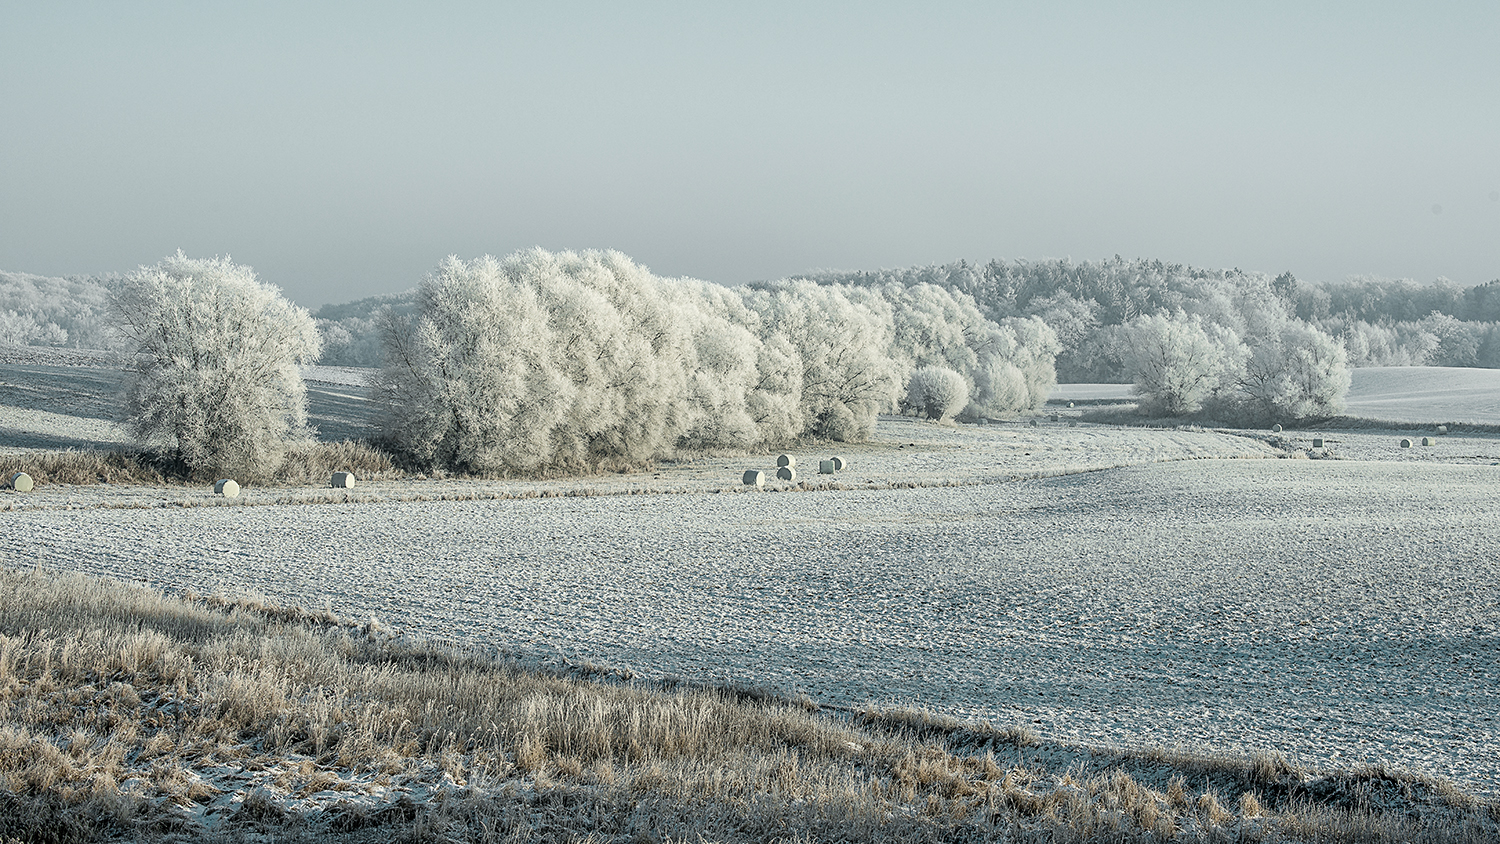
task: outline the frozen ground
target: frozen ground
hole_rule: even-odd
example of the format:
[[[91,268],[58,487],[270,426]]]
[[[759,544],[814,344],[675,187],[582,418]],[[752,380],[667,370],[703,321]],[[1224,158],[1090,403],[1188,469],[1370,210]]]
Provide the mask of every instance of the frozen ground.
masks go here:
[[[555,658],[629,667],[638,673],[769,684],[832,703],[909,702],[964,716],[1028,723],[1047,735],[1095,744],[1172,746],[1242,752],[1273,748],[1319,764],[1376,762],[1415,767],[1493,794],[1500,769],[1500,467],[1487,462],[1352,460],[1155,460],[1273,453],[1259,441],[1219,434],[1016,425],[955,429],[887,419],[880,444],[851,451],[845,490],[754,493],[722,482],[747,460],[665,466],[659,476],[451,488],[462,494],[683,493],[452,501],[398,500],[401,491],[379,485],[305,495],[345,503],[273,504],[286,490],[230,506],[162,507],[123,491],[54,488],[10,499],[0,560],[133,578],[165,586],[257,592],[282,602],[334,608],[419,632]],[[1055,468],[1124,468],[1010,481],[1048,463]],[[965,485],[891,489],[903,479]],[[437,482],[408,489],[442,494]]]
[[[764,493],[744,490],[738,479],[746,468],[773,469],[770,455],[666,463],[651,473],[555,481],[370,483],[354,489],[248,489],[232,503],[194,487],[42,487],[27,496],[0,490],[0,564],[52,566],[178,587],[258,592],[279,602],[332,607],[426,634],[519,651],[524,655],[628,667],[639,673],[774,685],[830,703],[910,702],[965,716],[1026,723],[1061,740],[1245,752],[1275,748],[1320,764],[1383,762],[1452,777],[1475,791],[1496,794],[1500,767],[1500,435],[1453,433],[1407,450],[1397,440],[1422,434],[1372,429],[1288,432],[1275,446],[1250,435],[1068,425],[1069,411],[1056,423],[947,427],[888,418],[876,443],[839,449],[852,467],[835,479],[804,474],[813,491],[773,482]],[[0,361],[0,449],[79,447],[123,441],[110,420],[119,371],[32,358]],[[359,371],[309,370],[312,411],[327,439],[369,430]],[[1257,460],[1311,447],[1317,435],[1339,460]],[[1432,422],[1469,419],[1432,400]],[[799,452],[805,470],[836,449]],[[1468,392],[1471,411],[1495,395]]]
[[[1500,370],[1492,369],[1426,367],[1378,367],[1352,370],[1351,390],[1347,402],[1346,413],[1351,416],[1394,422],[1450,422],[1500,425]]]

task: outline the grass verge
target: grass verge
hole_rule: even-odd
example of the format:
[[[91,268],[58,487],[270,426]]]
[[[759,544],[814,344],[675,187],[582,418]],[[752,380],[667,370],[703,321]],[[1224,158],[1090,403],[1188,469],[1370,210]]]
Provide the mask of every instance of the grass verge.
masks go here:
[[[917,710],[868,708],[842,714],[748,690],[649,686],[587,666],[571,673],[538,670],[504,658],[402,638],[378,625],[221,597],[171,596],[140,587],[74,575],[0,569],[0,841],[184,840],[459,841],[765,841],[1176,841],[1481,842],[1500,837],[1500,808],[1435,779],[1376,769],[1338,773],[1312,772],[1276,755],[1237,759],[1158,751],[1141,753],[1059,746],[1020,728],[967,723]]]

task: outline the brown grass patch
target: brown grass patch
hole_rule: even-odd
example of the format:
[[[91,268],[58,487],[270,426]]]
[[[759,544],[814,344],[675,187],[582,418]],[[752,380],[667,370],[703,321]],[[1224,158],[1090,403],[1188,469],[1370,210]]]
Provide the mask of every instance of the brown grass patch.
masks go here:
[[[1492,840],[1499,831],[1492,802],[1455,799],[1433,784],[1368,771],[1359,776],[1313,778],[1356,793],[1361,786],[1386,790],[1362,804],[1307,788],[1273,806],[1248,790],[1201,787],[1142,754],[1084,751],[1047,742],[1024,728],[969,724],[923,710],[871,708],[841,716],[751,690],[648,686],[619,675],[562,676],[462,649],[406,640],[374,625],[220,596],[170,597],[155,591],[81,577],[0,569],[0,840],[160,839],[209,835],[366,840],[771,840],[794,833],[809,840],[892,841],[996,840],[1042,841],[1214,839],[1351,841]],[[1246,781],[1257,768],[1286,773],[1268,762],[1241,761]],[[1239,794],[1232,813],[1218,795]]]

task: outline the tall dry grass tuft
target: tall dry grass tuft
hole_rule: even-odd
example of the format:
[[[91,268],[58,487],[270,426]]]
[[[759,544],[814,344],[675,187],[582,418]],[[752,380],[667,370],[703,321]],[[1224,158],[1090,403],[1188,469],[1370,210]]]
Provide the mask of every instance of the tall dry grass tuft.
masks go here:
[[[17,472],[23,471],[29,474],[38,485],[51,484],[84,485],[107,484],[162,485],[168,480],[162,469],[149,456],[139,452],[120,450],[103,451],[93,450],[68,450],[57,452],[35,452],[23,454],[0,454],[0,476],[7,479]]]
[[[1183,775],[1141,755],[1064,748],[1021,729],[969,724],[922,710],[869,708],[842,717],[751,690],[647,686],[617,675],[608,683],[538,671],[463,650],[406,640],[368,624],[220,596],[187,598],[78,576],[0,570],[0,840],[203,837],[212,829],[227,837],[435,840],[769,840],[796,831],[812,840],[891,841],[1004,840],[1171,840],[1183,834],[1261,840],[1380,841],[1370,830],[1425,840],[1481,841],[1500,833],[1493,802],[1475,800],[1465,808],[1423,784],[1375,774],[1317,780],[1347,789],[1395,789],[1352,809],[1343,792],[1308,790],[1270,806],[1245,790],[1232,814],[1216,795],[1242,793],[1216,785],[1189,797]]]

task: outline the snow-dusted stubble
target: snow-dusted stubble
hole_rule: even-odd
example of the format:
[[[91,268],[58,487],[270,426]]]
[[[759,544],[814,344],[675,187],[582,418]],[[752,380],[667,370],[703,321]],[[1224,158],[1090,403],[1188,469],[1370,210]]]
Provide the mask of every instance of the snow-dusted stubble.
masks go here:
[[[969,385],[967,379],[955,371],[942,367],[927,366],[915,369],[908,383],[906,401],[907,405],[916,409],[928,418],[941,421],[949,420],[969,404]]]
[[[273,469],[289,443],[307,436],[305,388],[298,368],[317,359],[320,349],[318,332],[307,311],[288,302],[275,287],[258,282],[252,270],[223,258],[189,259],[181,251],[153,266],[140,268],[126,277],[112,295],[111,305],[137,357],[127,388],[126,420],[143,446],[178,456],[191,470],[263,472]]]
[[[1317,328],[1299,321],[1287,321],[1271,333],[1250,340],[1248,353],[1237,377],[1236,386],[1243,396],[1264,413],[1291,419],[1336,415],[1342,411],[1351,380],[1343,344]]]
[[[893,406],[900,390],[900,366],[889,357],[892,332],[891,310],[883,299],[864,304],[854,302],[843,286],[821,286],[809,281],[781,281],[745,290],[745,303],[759,315],[763,343],[783,352],[793,351],[800,362],[801,382],[799,434],[848,442],[866,440],[873,431],[878,412]]]
[[[1220,385],[1222,376],[1235,362],[1233,351],[1239,347],[1239,340],[1230,330],[1216,326],[1205,327],[1199,315],[1188,316],[1180,311],[1172,315],[1156,314],[1139,317],[1123,326],[1119,333],[1121,356],[1136,393],[1142,397],[1142,412],[1175,416],[1197,412]]]

